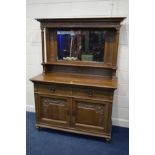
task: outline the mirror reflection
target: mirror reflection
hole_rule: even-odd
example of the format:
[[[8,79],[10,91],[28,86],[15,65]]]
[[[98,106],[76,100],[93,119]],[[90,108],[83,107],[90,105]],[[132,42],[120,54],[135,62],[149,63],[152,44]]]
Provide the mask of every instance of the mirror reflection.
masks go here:
[[[66,31],[57,31],[57,45],[58,51],[57,56],[58,54],[58,60],[75,61],[88,61],[103,62],[104,58],[104,51],[105,35],[105,31],[87,30],[83,30],[77,31],[79,30],[72,31],[68,31],[64,30]]]

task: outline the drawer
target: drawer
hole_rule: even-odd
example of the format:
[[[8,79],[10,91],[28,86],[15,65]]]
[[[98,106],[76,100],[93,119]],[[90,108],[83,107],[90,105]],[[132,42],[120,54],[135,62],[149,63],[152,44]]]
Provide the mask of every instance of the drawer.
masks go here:
[[[52,94],[61,95],[65,96],[63,95],[67,96],[72,94],[71,91],[71,87],[65,85],[55,84],[47,84],[49,85],[43,84],[35,84],[34,87],[34,91],[36,92],[45,93]]]
[[[73,96],[82,97],[88,98],[101,99],[107,100],[110,101],[108,100],[112,101],[113,97],[113,91],[111,90],[107,90],[106,88],[106,90],[101,88],[87,87],[73,87],[72,90],[72,94]]]

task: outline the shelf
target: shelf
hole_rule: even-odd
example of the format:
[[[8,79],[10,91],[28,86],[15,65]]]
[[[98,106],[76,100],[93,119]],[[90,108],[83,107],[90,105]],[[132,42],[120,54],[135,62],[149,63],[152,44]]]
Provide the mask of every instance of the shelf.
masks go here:
[[[66,84],[74,85],[87,86],[98,87],[103,88],[107,88],[116,89],[117,87],[117,79],[112,79],[107,77],[97,76],[90,76],[78,74],[63,73],[57,72],[53,72],[55,73],[51,73],[41,74],[31,79],[31,81],[36,82],[44,82],[49,83]]]
[[[70,62],[72,61],[59,61],[55,62],[48,62],[41,65],[52,65],[67,66],[81,67],[85,67],[98,68],[102,68],[116,70],[117,69],[116,66],[112,66],[111,64],[106,64],[94,62],[84,62],[78,61],[72,62],[74,61]]]

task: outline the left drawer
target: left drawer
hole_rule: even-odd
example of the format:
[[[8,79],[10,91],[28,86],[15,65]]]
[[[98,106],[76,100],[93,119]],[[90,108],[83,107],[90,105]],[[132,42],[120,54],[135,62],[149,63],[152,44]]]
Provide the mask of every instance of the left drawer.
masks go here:
[[[67,85],[59,84],[46,84],[38,83],[36,84],[35,82],[34,87],[34,92],[37,93],[42,93],[53,94],[67,96],[72,94],[71,89],[72,88]]]

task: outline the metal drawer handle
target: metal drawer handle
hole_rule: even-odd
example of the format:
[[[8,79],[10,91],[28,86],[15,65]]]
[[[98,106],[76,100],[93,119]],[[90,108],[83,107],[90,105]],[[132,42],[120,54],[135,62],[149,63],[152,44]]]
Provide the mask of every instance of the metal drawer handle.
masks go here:
[[[90,97],[94,96],[93,95],[93,91],[94,90],[90,89],[86,91],[87,95]]]
[[[51,91],[49,92],[55,93],[56,89],[53,87],[48,89]]]

